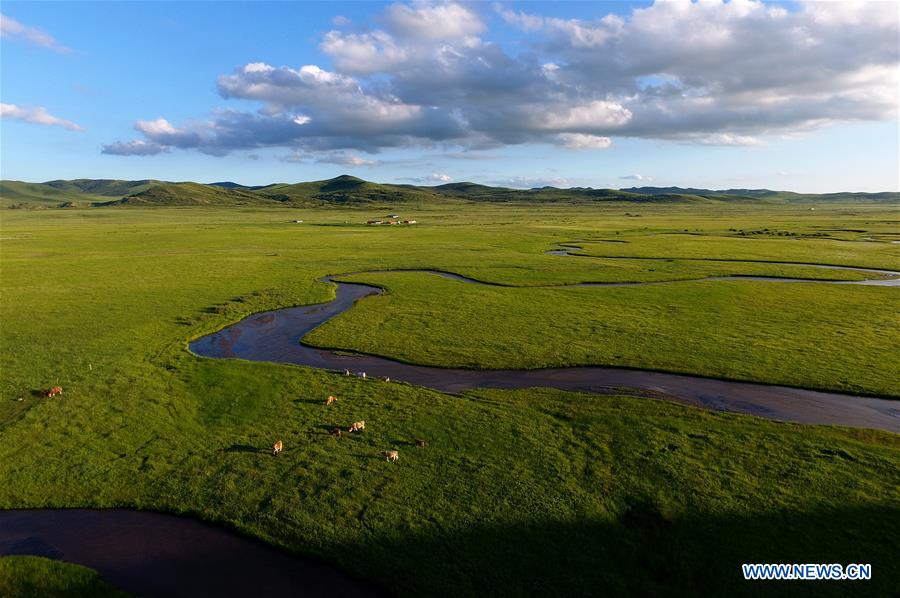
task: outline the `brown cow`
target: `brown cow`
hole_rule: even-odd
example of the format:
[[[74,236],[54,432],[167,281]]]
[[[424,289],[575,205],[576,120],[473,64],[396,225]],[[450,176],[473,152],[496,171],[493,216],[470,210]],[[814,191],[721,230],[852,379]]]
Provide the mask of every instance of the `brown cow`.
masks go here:
[[[61,386],[54,386],[45,393],[46,397],[53,397],[57,395],[61,395],[63,392],[63,390]]]
[[[425,447],[426,445],[426,440],[422,439],[415,439],[415,443],[416,447],[421,448]]]
[[[336,402],[338,398],[332,395],[329,395],[326,400],[325,403],[326,406],[330,405]]]
[[[352,433],[353,432],[358,432],[362,431],[365,427],[365,422],[366,421],[363,420],[352,423],[348,431]]]
[[[273,455],[276,455],[283,451],[283,444],[281,440],[277,440],[274,445],[273,448]]]
[[[399,452],[396,450],[392,450],[388,451],[383,451],[382,454],[386,459],[387,461],[394,462],[398,461],[399,457]]]

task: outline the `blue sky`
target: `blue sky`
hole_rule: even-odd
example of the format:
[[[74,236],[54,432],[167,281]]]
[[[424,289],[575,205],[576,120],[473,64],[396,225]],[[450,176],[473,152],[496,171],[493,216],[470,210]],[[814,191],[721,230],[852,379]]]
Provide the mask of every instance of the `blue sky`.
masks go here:
[[[80,3],[4,2],[0,89],[3,104],[0,163],[3,178],[36,181],[63,178],[102,178],[222,181],[256,184],[322,179],[345,173],[376,181],[432,184],[464,180],[513,186],[630,186],[763,187],[813,192],[898,190],[897,70],[898,32],[895,3],[763,4],[748,2],[694,4],[608,3],[214,3],[210,2]]]

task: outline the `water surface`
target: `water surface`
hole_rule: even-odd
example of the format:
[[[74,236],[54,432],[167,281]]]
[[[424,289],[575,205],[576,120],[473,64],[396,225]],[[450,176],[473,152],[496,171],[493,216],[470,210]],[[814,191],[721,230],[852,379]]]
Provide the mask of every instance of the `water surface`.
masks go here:
[[[451,393],[477,388],[505,389],[543,387],[610,394],[628,389],[650,396],[717,410],[749,414],[777,420],[883,429],[900,433],[900,402],[882,399],[772,385],[733,381],[634,369],[589,366],[524,370],[478,370],[425,366],[404,363],[379,356],[339,353],[306,345],[300,340],[311,330],[351,308],[357,300],[383,292],[380,288],[364,284],[334,281],[333,277],[325,277],[337,285],[336,298],[328,303],[281,309],[252,315],[231,326],[190,343],[190,350],[200,356],[216,358],[238,358],[256,361],[287,363],[341,372],[366,373],[368,377],[386,377]],[[457,274],[438,271],[421,271],[470,284],[486,284]],[[674,283],[586,283],[580,286],[632,286],[636,284],[678,284]]]

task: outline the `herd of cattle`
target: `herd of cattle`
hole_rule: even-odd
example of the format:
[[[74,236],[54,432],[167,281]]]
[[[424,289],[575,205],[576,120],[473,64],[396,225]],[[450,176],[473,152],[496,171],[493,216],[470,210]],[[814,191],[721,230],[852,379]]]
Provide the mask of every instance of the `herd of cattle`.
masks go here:
[[[348,433],[362,432],[365,428],[366,424],[365,420],[361,420],[352,423],[347,430]],[[399,451],[395,450],[382,451],[381,455],[388,461],[396,463],[399,459]],[[283,444],[282,440],[277,440],[273,446],[273,455],[277,455],[283,451]],[[324,402],[327,407],[337,402],[337,397],[333,395],[329,395]],[[415,444],[417,448],[424,448],[426,445],[426,440],[417,438]],[[334,428],[332,435],[336,437],[341,437],[343,433],[342,428]],[[367,377],[365,372],[359,372],[357,375],[362,378]],[[381,379],[386,382],[390,382],[390,378],[384,377]],[[350,376],[351,374],[349,370],[345,370],[345,375]]]
[[[361,432],[365,429],[366,424],[365,420],[360,420],[352,423],[348,429],[348,433]],[[387,461],[396,462],[400,459],[398,450],[388,450],[381,453]],[[45,396],[49,398],[63,393],[62,386],[55,386],[45,391]],[[277,455],[283,451],[283,444],[282,440],[277,440],[273,446],[273,455]],[[325,399],[325,405],[329,406],[337,402],[337,397],[330,395]],[[422,448],[426,446],[426,441],[423,439],[415,439],[415,447]],[[342,435],[342,428],[336,428],[332,431],[332,435],[339,437]],[[366,378],[366,372],[361,372],[357,375],[362,378]],[[349,370],[345,370],[345,375],[351,375]],[[382,380],[389,382],[389,378],[386,377]]]

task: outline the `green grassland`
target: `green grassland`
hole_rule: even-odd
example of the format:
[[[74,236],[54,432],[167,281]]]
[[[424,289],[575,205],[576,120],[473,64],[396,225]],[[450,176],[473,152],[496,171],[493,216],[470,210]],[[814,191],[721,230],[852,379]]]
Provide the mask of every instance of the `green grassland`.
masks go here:
[[[597,242],[575,243],[583,249],[574,253],[611,258],[662,258],[686,260],[707,260],[711,259],[764,261],[779,261],[890,269],[898,269],[898,248],[889,243],[840,238],[842,232],[847,235],[855,234],[850,231],[834,230],[835,238],[793,238],[788,242],[772,234],[768,234],[753,238],[680,234],[663,234],[650,236],[626,237],[627,242],[619,243]]]
[[[77,565],[55,561],[40,557],[10,556],[0,558],[0,594],[6,598],[28,598],[40,596],[50,596],[72,598],[123,598],[127,595],[111,587],[102,580],[96,571]]]
[[[321,275],[377,269],[438,268],[513,287],[596,281],[680,280],[727,273],[859,278],[855,273],[754,262],[698,262],[686,248],[676,261],[545,256],[558,243],[625,238],[638,257],[671,258],[686,229],[703,236],[713,253],[699,257],[833,263],[832,245],[859,251],[839,263],[897,268],[898,245],[858,237],[896,235],[896,209],[866,204],[804,208],[721,204],[714,207],[665,204],[532,207],[430,204],[399,210],[421,224],[409,227],[367,227],[360,223],[383,212],[372,209],[211,207],[4,211],[0,225],[0,508],[129,506],[188,514],[227,525],[293,551],[320,556],[402,595],[637,593],[803,593],[811,586],[743,583],[740,562],[872,562],[872,582],[815,585],[823,594],[888,594],[900,589],[894,542],[900,531],[900,436],[886,432],[785,424],[626,396],[599,396],[548,390],[474,391],[454,396],[404,384],[388,384],[291,366],[198,358],[186,352],[186,342],[259,310],[327,301],[334,286],[316,281]],[[889,395],[897,361],[896,289],[796,283],[688,282],[620,289],[483,287],[412,273],[353,275],[387,286],[387,296],[365,300],[315,333],[318,340],[419,362],[528,367],[566,363],[611,363]],[[785,230],[806,234],[841,228],[826,238],[794,237],[735,239],[731,228]],[[358,419],[368,421],[365,433],[337,439],[328,430]],[[593,242],[583,251],[602,256],[624,244]],[[66,391],[60,398],[42,399],[38,391],[58,382]],[[277,437],[285,441],[285,454],[273,458],[268,449]],[[398,448],[401,462],[388,464],[377,453]],[[341,398],[332,408],[321,404],[328,393]],[[412,446],[416,437],[429,439],[425,449]]]

